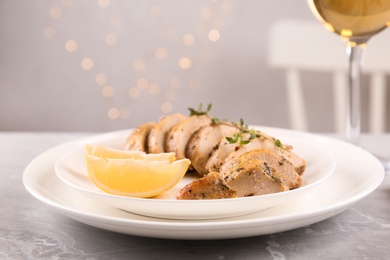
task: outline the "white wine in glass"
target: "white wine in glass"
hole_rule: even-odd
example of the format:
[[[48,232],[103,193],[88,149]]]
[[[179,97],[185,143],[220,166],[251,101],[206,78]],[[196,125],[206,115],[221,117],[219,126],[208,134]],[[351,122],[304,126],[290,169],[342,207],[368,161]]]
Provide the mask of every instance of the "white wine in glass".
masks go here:
[[[308,5],[318,20],[322,22],[327,29],[338,34],[348,42],[352,42],[358,44],[363,44],[367,42],[370,37],[381,31],[390,25],[390,0],[308,0]]]
[[[309,7],[317,19],[321,21],[326,29],[339,35],[346,42],[347,54],[349,58],[349,100],[347,120],[346,135],[347,140],[352,143],[358,145],[360,144],[361,120],[360,94],[361,78],[361,74],[364,51],[368,40],[374,35],[390,26],[390,0],[307,0]]]

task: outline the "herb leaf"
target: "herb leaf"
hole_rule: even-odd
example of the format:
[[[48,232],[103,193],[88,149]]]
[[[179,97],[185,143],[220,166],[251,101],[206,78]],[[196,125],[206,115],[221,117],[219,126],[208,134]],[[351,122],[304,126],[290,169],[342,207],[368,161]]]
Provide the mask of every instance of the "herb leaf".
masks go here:
[[[234,138],[228,137],[226,137],[230,144],[235,143],[242,144],[246,144],[250,142],[253,139],[261,137],[260,133],[258,132],[254,129],[249,129],[247,125],[245,125],[243,120],[242,118],[238,121],[240,122],[231,122],[232,125],[238,128],[239,132],[239,133],[234,134]]]
[[[207,106],[206,110],[203,110],[202,106],[203,106],[201,102],[198,107],[198,110],[196,110],[192,108],[188,108],[188,109],[190,112],[190,116],[197,115],[203,115],[208,114],[208,113],[211,109],[212,105],[211,103]]]
[[[283,145],[279,139],[276,139],[274,142],[275,146],[280,147],[278,148],[283,148]]]
[[[227,141],[231,144],[236,143],[237,140],[231,137],[225,137]]]

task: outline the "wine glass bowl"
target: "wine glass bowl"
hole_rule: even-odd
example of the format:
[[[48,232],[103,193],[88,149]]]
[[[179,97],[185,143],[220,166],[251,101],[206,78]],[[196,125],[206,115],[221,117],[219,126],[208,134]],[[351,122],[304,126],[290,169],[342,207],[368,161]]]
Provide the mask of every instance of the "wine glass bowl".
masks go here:
[[[370,37],[380,32],[390,25],[390,0],[307,0],[308,4],[315,17],[323,23],[324,27],[330,31],[340,35],[345,41],[359,44],[366,43]]]

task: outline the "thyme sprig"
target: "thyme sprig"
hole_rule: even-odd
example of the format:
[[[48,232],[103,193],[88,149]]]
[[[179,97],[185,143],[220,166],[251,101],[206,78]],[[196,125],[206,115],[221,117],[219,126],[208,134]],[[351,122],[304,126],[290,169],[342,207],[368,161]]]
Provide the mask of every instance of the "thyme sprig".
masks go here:
[[[204,115],[208,114],[208,113],[211,109],[212,105],[211,103],[207,106],[206,110],[203,110],[203,105],[201,102],[198,107],[198,110],[196,110],[192,108],[188,108],[188,109],[190,112],[190,116],[197,115]]]
[[[225,137],[227,141],[231,144],[236,144],[234,143],[241,144],[246,144],[250,142],[250,140],[244,140],[243,137],[242,133],[236,133],[232,136],[234,137]]]
[[[244,145],[249,143],[253,139],[261,137],[260,132],[253,129],[249,129],[248,125],[244,124],[242,117],[238,122],[228,122],[227,120],[223,120],[212,117],[212,123],[215,124],[230,123],[240,131],[236,133],[231,137],[225,137],[227,141],[231,144],[235,144]],[[192,108],[187,108],[190,112],[190,116],[201,115],[207,115],[211,109],[212,103],[208,104],[205,110],[203,110],[203,105],[204,104],[200,103],[197,110]],[[274,145],[280,148],[285,149],[285,147],[279,139],[274,139]]]
[[[200,103],[197,110],[196,110],[192,108],[188,108],[190,112],[190,116],[200,115],[204,115],[208,114],[211,109],[212,105],[213,104],[208,104],[208,105],[206,109],[207,110],[203,110],[202,105],[203,107],[202,103]],[[218,118],[213,117],[212,120],[211,118],[213,124],[219,124],[227,120],[222,120]]]
[[[232,124],[238,128],[239,132],[234,134],[233,137],[225,137],[227,141],[231,144],[237,143],[238,144],[245,144],[249,143],[252,139],[257,138],[261,136],[255,129],[249,129],[247,125],[245,125],[243,119],[239,119],[241,120],[238,122],[232,122]]]
[[[276,146],[280,148],[284,148],[283,144],[282,143],[279,139],[275,139],[274,144]]]
[[[255,130],[256,129],[249,129],[247,125],[243,123],[245,122],[241,118],[239,122],[232,122],[232,124],[238,128],[239,132],[234,134],[233,137],[225,137],[227,141],[231,144],[235,144],[243,145],[247,144],[253,139],[261,137],[261,136],[260,132]],[[274,145],[279,148],[286,149],[286,148],[283,144],[279,139],[274,139]]]

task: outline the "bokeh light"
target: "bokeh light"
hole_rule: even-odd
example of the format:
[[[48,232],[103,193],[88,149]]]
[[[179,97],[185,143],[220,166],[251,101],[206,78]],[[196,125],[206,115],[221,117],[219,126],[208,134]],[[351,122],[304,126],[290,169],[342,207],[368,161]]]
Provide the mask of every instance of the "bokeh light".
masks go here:
[[[138,79],[136,84],[139,89],[147,89],[149,85],[149,81],[145,78],[140,78]]]
[[[115,120],[119,118],[120,114],[120,112],[118,108],[116,107],[112,107],[108,110],[107,114],[108,116],[111,120]]]
[[[109,34],[105,37],[105,41],[108,46],[112,46],[116,45],[118,41],[118,37],[114,34]]]
[[[97,1],[99,6],[99,7],[104,8],[105,8],[109,7],[110,3],[110,0],[99,0]]]
[[[95,80],[98,85],[103,85],[107,84],[108,79],[106,74],[102,73],[100,73],[96,76]]]
[[[51,9],[50,7],[49,14],[51,18],[56,20],[60,18],[61,18],[62,14],[62,12],[60,8],[58,7],[52,7]]]
[[[86,59],[83,59],[81,63],[81,67],[85,70],[87,70],[87,71],[92,69],[94,65],[93,61],[89,58],[84,58]]]
[[[193,35],[191,34],[187,34],[183,36],[183,43],[188,46],[190,46],[194,44],[195,39]]]
[[[56,31],[54,27],[52,26],[46,26],[43,31],[44,36],[49,39],[52,38],[56,35]]]
[[[77,43],[73,40],[69,40],[67,41],[66,41],[65,45],[65,49],[69,52],[75,52],[77,49]]]
[[[184,69],[185,70],[189,69],[190,67],[191,69],[192,63],[192,62],[190,58],[186,57],[182,57],[179,61],[179,64],[180,68]]]
[[[208,33],[208,37],[210,41],[215,42],[219,40],[220,38],[220,34],[218,30],[212,30]]]
[[[156,58],[157,58],[161,60],[166,58],[168,54],[166,49],[162,47],[160,47],[156,49],[155,54]]]
[[[113,87],[109,85],[106,85],[102,87],[102,93],[103,97],[108,98],[112,97],[114,95],[114,91]]]
[[[161,111],[166,114],[171,113],[173,109],[173,107],[172,103],[168,102],[163,102],[161,105]]]

